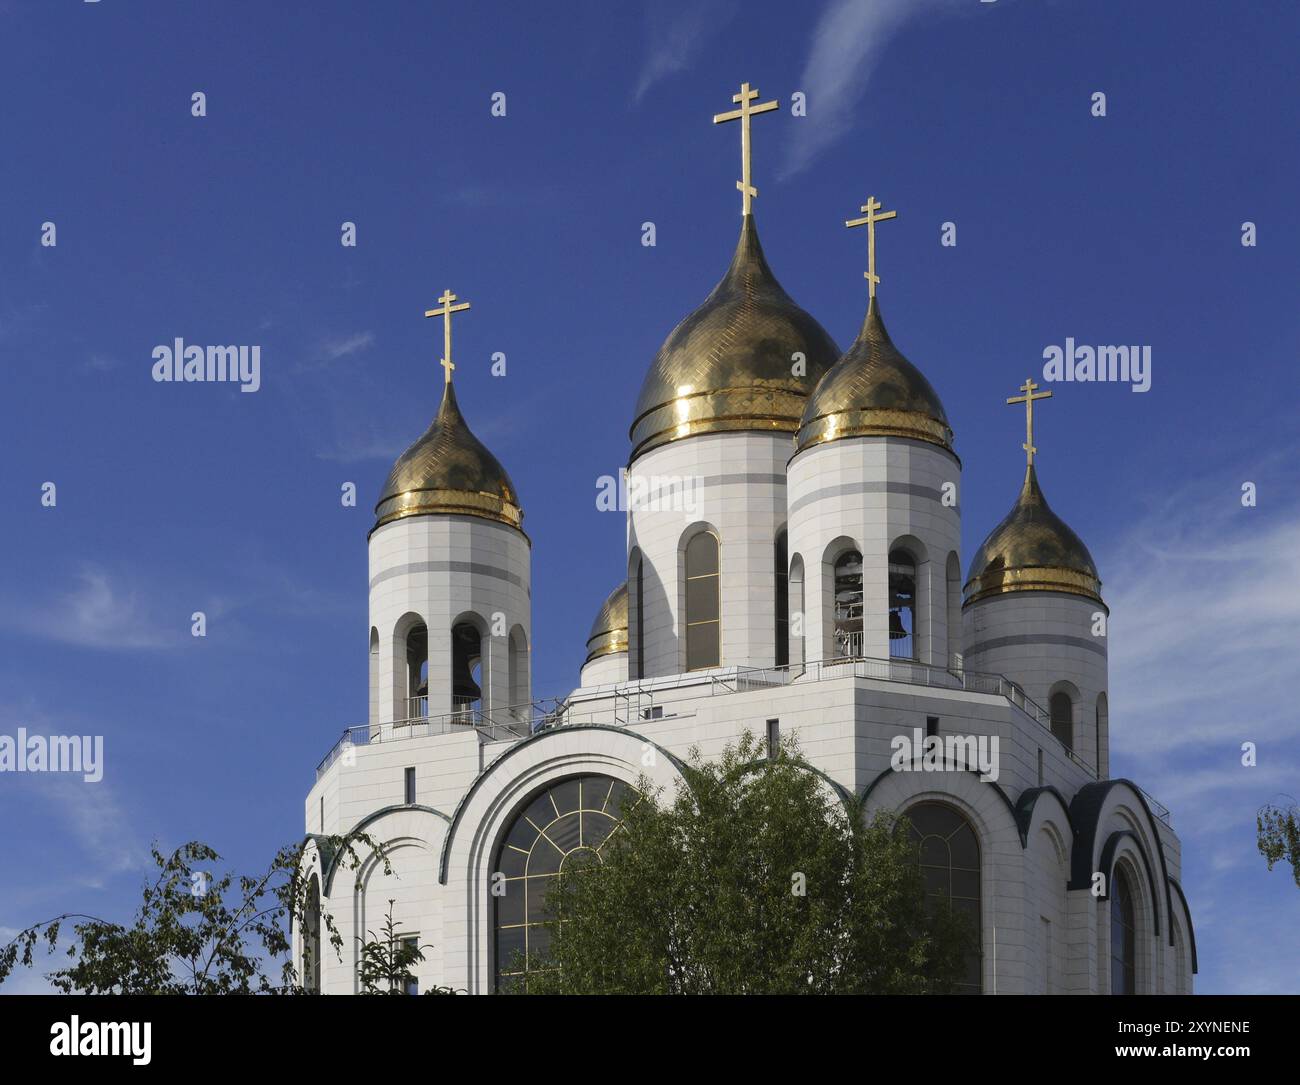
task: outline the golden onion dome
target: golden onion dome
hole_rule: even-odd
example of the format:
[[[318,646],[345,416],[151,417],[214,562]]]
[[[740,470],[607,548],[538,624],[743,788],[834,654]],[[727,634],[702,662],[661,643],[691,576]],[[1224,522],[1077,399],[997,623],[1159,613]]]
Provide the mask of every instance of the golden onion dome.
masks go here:
[[[425,433],[398,458],[384,485],[376,510],[376,527],[409,516],[441,514],[473,516],[500,522],[522,530],[523,514],[514,484],[498,460],[471,432],[459,408],[452,384],[447,382],[437,416]]]
[[[586,664],[602,656],[628,652],[628,594],[626,581],[617,587],[605,600],[595,618],[587,642],[587,653]]]
[[[858,338],[818,384],[807,401],[798,432],[797,445],[798,450],[844,437],[881,436],[912,438],[937,445],[951,451],[953,434],[940,399],[924,375],[895,347],[883,323],[878,298],[872,298]]]
[[[631,430],[632,459],[656,447],[684,437],[737,430],[794,433],[797,429],[807,395],[838,356],[838,347],[820,324],[785,293],[765,260],[752,215],[744,215],[739,241],[728,271],[700,307],[680,322],[660,348],[642,385]],[[796,353],[804,357],[803,377],[793,375]]]
[[[974,556],[965,589],[965,605],[996,594],[1020,591],[1049,591],[1079,595],[1102,603],[1098,571],[1088,549],[1075,532],[1050,509],[1038,482],[1034,466],[1029,464],[1019,497],[1009,514],[993,529]]]

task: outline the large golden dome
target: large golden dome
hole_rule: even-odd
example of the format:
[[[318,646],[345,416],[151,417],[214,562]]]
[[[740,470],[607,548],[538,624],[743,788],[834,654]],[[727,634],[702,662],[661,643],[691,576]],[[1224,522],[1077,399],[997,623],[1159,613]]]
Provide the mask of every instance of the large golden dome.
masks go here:
[[[1000,593],[1019,591],[1051,591],[1084,596],[1101,603],[1101,582],[1092,556],[1077,534],[1050,509],[1039,485],[1034,467],[1029,464],[1023,485],[1014,507],[986,538],[973,559],[965,588],[966,604]]]
[[[839,355],[838,347],[820,324],[785,293],[765,260],[752,215],[744,215],[740,238],[728,271],[700,307],[678,324],[659,350],[644,381],[631,430],[632,459],[653,448],[684,437],[734,430],[795,432],[808,394]],[[792,375],[796,352],[805,358],[804,377]]]
[[[468,515],[496,521],[521,529],[523,516],[516,490],[504,467],[472,433],[460,412],[452,384],[447,382],[437,416],[426,432],[399,457],[386,480],[376,510],[376,528],[403,517],[433,514]]]
[[[798,450],[844,437],[869,436],[895,436],[925,441],[952,451],[952,433],[942,403],[927,379],[894,345],[883,323],[878,298],[872,297],[862,329],[854,343],[814,389],[807,402],[798,433]]]
[[[604,601],[592,625],[587,644],[588,653],[585,663],[603,656],[628,652],[628,594],[626,581],[617,587]]]

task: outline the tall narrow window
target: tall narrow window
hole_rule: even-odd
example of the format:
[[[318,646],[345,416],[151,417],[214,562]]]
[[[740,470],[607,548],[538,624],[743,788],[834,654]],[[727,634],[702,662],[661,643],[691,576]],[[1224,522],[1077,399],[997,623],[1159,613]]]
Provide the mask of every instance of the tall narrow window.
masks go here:
[[[1117,865],[1112,873],[1111,896],[1111,994],[1136,994],[1136,936],[1135,913],[1132,893],[1128,878],[1123,869]]]
[[[767,736],[767,755],[769,760],[773,760],[778,756],[780,749],[780,742],[779,719],[774,719],[766,720]]]
[[[788,535],[783,530],[777,537],[775,547],[775,665],[779,667],[787,666],[790,660],[789,639],[789,618]]]
[[[406,767],[404,773],[404,800],[407,805],[413,805],[416,801],[416,771],[414,767]]]
[[[644,631],[644,559],[639,557],[636,566],[635,601],[636,613],[635,629],[636,641],[636,672],[635,677],[639,679],[645,676]]]
[[[719,553],[718,540],[711,532],[703,531],[692,537],[687,545],[685,554],[686,663],[687,671],[720,666],[720,634]]]
[[[862,554],[855,550],[842,554],[834,564],[834,645],[836,655],[845,658],[858,658],[864,655],[863,634],[863,583]]]
[[[956,913],[967,918],[973,930],[975,945],[965,959],[966,972],[958,986],[958,992],[978,994],[982,991],[981,916],[981,885],[979,844],[974,830],[967,819],[953,807],[938,802],[921,802],[906,811],[912,837],[919,847],[921,873],[928,895],[947,897]]]
[[[916,568],[914,559],[906,550],[894,550],[889,555],[889,638],[891,658],[915,659],[917,651],[915,623],[916,613]]]
[[[1058,692],[1051,695],[1049,702],[1049,709],[1051,732],[1069,749],[1073,748],[1072,738],[1073,722],[1073,705],[1069,694],[1064,692]]]
[[[318,879],[314,875],[310,881],[305,908],[304,924],[302,931],[302,947],[303,955],[302,968],[303,984],[310,991],[319,994],[321,989],[320,958],[320,939],[321,905],[319,885]]]
[[[419,995],[418,979],[413,972],[406,972],[403,983],[403,993],[407,995]],[[401,937],[400,942],[403,949],[410,951],[418,951],[419,945],[418,935],[409,935]]]

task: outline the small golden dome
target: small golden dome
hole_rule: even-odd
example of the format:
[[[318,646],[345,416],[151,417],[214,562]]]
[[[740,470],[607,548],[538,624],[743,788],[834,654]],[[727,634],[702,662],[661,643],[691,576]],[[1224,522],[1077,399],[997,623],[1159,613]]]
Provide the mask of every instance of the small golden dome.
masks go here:
[[[881,316],[878,298],[872,298],[861,330],[855,342],[817,385],[807,402],[798,433],[798,450],[848,436],[891,436],[922,440],[952,451],[952,433],[942,403],[927,379],[892,343]]]
[[[585,662],[589,663],[598,657],[628,652],[628,594],[626,581],[617,587],[604,601],[592,625],[587,644],[588,654]]]
[[[502,465],[472,433],[460,412],[452,384],[447,382],[437,416],[426,432],[399,457],[385,482],[376,510],[376,528],[403,517],[434,514],[467,515],[497,521],[522,530],[523,515],[516,489]]]
[[[662,444],[698,434],[741,430],[795,433],[808,394],[840,353],[835,343],[819,323],[784,292],[764,258],[752,215],[745,215],[736,250],[727,273],[701,305],[677,325],[658,352],[643,383],[630,432],[633,458]],[[796,352],[805,357],[805,375],[797,378],[792,372]]]
[[[1032,463],[1027,469],[1022,489],[1012,510],[991,532],[974,556],[965,589],[965,605],[992,595],[1016,591],[1049,591],[1080,595],[1102,603],[1098,573],[1090,553],[1077,534],[1050,509],[1039,485]]]

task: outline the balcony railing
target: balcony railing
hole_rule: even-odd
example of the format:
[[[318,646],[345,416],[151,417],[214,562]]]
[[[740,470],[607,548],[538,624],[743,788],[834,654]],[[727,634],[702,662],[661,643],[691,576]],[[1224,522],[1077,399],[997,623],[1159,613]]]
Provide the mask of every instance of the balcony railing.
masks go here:
[[[454,706],[452,713],[431,717],[427,715],[427,698],[408,699],[408,706],[422,705],[425,714],[394,722],[348,728],[317,767],[317,779],[352,746],[473,729],[486,741],[514,741],[548,728],[580,724],[624,725],[633,720],[652,718],[656,706],[673,710],[679,715],[691,714],[655,701],[661,693],[708,684],[710,696],[722,696],[784,686],[794,681],[813,682],[853,677],[1002,696],[1045,729],[1070,760],[1094,779],[1100,778],[1096,768],[1051,734],[1051,715],[1004,675],[967,670],[958,654],[944,667],[901,658],[882,659],[851,656],[771,668],[736,668],[723,673],[683,674],[666,681],[620,685],[613,693],[613,706],[591,708],[585,703],[571,705],[567,699],[545,699],[486,713],[478,700]],[[1143,791],[1153,814],[1167,825],[1173,824],[1167,807]]]

